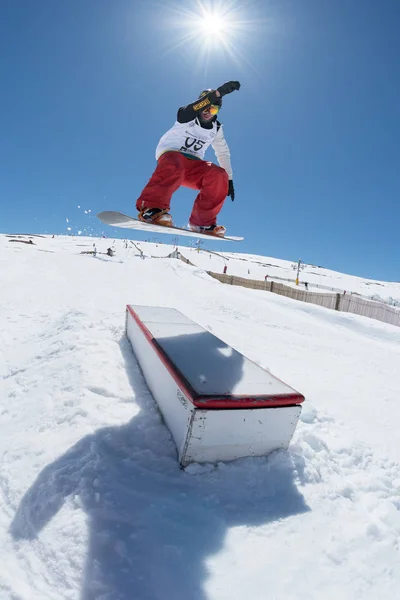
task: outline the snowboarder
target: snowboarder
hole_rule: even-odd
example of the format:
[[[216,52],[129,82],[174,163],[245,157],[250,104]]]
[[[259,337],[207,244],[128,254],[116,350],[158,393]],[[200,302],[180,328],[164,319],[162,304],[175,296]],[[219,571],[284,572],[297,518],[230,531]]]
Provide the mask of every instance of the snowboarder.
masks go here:
[[[227,196],[233,201],[235,196],[229,148],[224,137],[222,125],[217,119],[217,115],[222,105],[222,97],[240,89],[240,83],[236,81],[229,81],[218,88],[205,90],[201,93],[198,100],[178,109],[176,122],[161,138],[156,149],[157,167],[136,203],[139,220],[169,227],[173,226],[172,218],[169,213],[172,194],[181,186],[199,190],[189,220],[189,227],[192,231],[224,236],[227,228],[216,224],[217,217]],[[220,166],[203,160],[206,150],[211,144]]]

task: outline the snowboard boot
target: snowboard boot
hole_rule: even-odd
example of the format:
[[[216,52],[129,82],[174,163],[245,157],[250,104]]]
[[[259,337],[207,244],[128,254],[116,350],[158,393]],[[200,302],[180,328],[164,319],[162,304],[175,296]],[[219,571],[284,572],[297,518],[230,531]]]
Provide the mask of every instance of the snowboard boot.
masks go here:
[[[139,220],[147,223],[159,225],[169,227],[173,226],[172,218],[168,211],[163,209],[157,208],[145,208],[139,212],[138,217]]]
[[[202,226],[194,225],[189,222],[189,229],[194,232],[199,233],[208,234],[219,237],[224,237],[227,229],[223,226],[215,224],[208,226]]]

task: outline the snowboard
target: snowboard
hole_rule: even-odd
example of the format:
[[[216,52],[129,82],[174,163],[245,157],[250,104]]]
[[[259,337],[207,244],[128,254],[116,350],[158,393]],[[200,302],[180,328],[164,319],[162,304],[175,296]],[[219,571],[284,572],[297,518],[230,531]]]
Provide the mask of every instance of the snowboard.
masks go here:
[[[241,241],[245,238],[236,236],[225,236],[223,237],[211,234],[197,233],[185,228],[175,227],[177,226],[169,227],[144,222],[132,217],[116,211],[104,211],[97,214],[97,217],[105,224],[111,226],[146,231],[154,233],[161,233],[179,236],[186,236],[201,239],[227,241]]]

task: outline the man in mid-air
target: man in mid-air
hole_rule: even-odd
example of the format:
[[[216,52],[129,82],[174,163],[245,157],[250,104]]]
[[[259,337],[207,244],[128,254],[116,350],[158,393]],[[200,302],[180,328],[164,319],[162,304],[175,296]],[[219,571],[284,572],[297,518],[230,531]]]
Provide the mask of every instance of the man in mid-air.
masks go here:
[[[169,227],[173,226],[172,218],[169,212],[172,195],[181,185],[198,191],[189,220],[189,228],[195,232],[221,236],[225,236],[226,228],[217,224],[217,217],[227,196],[234,200],[234,190],[229,148],[224,137],[222,124],[217,120],[217,115],[222,106],[222,97],[240,89],[240,82],[230,81],[215,89],[204,90],[196,101],[178,109],[176,123],[161,138],[156,149],[157,167],[136,203],[139,220]],[[204,160],[205,152],[211,144],[220,166]]]

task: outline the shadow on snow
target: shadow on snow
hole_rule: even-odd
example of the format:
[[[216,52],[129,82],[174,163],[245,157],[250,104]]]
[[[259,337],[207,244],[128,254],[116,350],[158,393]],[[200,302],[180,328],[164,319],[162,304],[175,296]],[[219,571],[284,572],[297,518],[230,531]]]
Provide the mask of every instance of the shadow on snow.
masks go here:
[[[15,539],[34,539],[59,510],[70,495],[79,495],[82,507],[86,512],[89,531],[89,544],[80,600],[155,600],[169,598],[176,600],[207,600],[205,586],[208,576],[207,559],[222,549],[228,528],[236,526],[259,526],[309,510],[295,484],[296,472],[288,453],[280,450],[266,458],[251,458],[220,464],[208,471],[191,475],[179,468],[175,446],[144,381],[127,339],[122,338],[121,347],[130,380],[140,412],[127,425],[104,428],[84,438],[41,472],[22,500],[11,526],[11,533]]]

